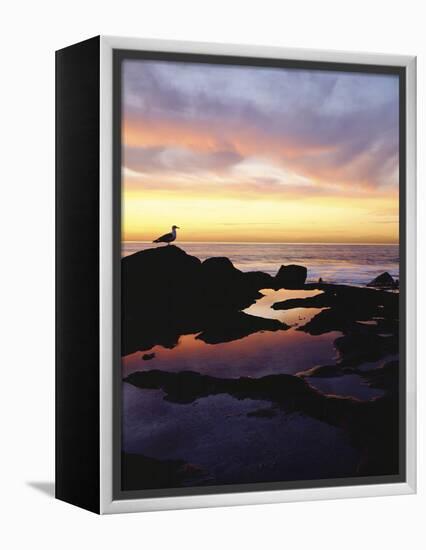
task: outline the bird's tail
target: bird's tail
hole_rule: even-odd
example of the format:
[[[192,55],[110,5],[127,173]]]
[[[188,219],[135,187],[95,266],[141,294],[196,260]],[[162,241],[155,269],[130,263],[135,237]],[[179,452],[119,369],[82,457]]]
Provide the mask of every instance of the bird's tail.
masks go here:
[[[160,240],[158,239],[155,240],[151,242],[156,243],[160,242]]]

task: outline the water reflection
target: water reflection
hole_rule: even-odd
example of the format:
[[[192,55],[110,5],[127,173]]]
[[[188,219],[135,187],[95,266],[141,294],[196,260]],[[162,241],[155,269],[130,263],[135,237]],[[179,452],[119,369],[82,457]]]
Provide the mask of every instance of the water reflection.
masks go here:
[[[385,391],[375,388],[369,387],[365,381],[357,374],[345,374],[344,376],[327,378],[307,377],[305,379],[309,384],[323,393],[329,395],[337,395],[343,397],[351,397],[363,400],[370,400],[384,395]]]
[[[316,366],[335,362],[336,352],[333,345],[334,340],[342,333],[332,332],[318,336],[313,336],[296,330],[292,328],[287,331],[257,333],[236,341],[211,345],[196,339],[196,335],[186,335],[181,337],[177,346],[172,349],[166,349],[160,346],[156,346],[149,351],[155,353],[154,358],[148,361],[143,360],[143,353],[137,352],[123,358],[123,377],[134,371],[143,370],[159,369],[173,372],[185,370],[191,370],[220,377],[234,377],[245,376],[260,377],[268,374],[281,373],[293,374]]]
[[[277,290],[269,289],[262,289],[261,292],[264,296],[258,300],[248,308],[244,310],[245,313],[262,317],[279,320],[291,326],[301,326],[307,323],[317,314],[321,311],[321,309],[311,308],[295,308],[288,310],[275,310],[271,308],[273,304],[281,301],[298,298],[309,298],[323,293],[323,291],[317,290],[295,290],[281,289]]]
[[[336,356],[333,341],[342,334],[337,331],[315,336],[296,330],[297,327],[306,323],[321,310],[313,308],[298,308],[286,311],[276,311],[270,308],[272,304],[284,299],[309,297],[319,293],[319,291],[287,290],[262,290],[264,296],[244,311],[249,314],[277,319],[291,326],[290,330],[271,332],[259,332],[234,341],[217,344],[208,344],[196,338],[196,334],[180,336],[177,346],[171,349],[156,346],[145,352],[137,352],[123,358],[123,377],[134,371],[156,369],[170,371],[190,370],[219,377],[235,377],[244,376],[259,377],[270,374],[279,373],[293,374],[323,364],[334,363]],[[143,358],[153,354],[153,358],[147,361]]]
[[[199,475],[186,483],[204,485],[354,476],[361,457],[360,450],[354,447],[349,435],[341,429],[301,413],[287,413],[266,401],[235,398],[225,394],[205,396],[190,404],[172,403],[165,400],[163,391],[143,389],[124,383],[122,389],[123,403],[122,438],[123,452],[139,454],[160,460],[179,459],[196,466]],[[209,344],[197,338],[197,334],[182,335],[174,348],[169,349],[158,345],[148,350],[128,355],[122,359],[123,378],[135,371],[159,369],[170,372],[189,370],[221,378],[260,377],[272,374],[296,374],[320,365],[334,365],[338,358],[333,342],[343,333],[335,331],[313,336],[298,329],[323,310],[318,308],[298,308],[277,311],[270,308],[275,302],[296,298],[307,298],[322,293],[317,290],[279,290],[263,289],[261,298],[245,310],[246,314],[280,321],[289,326],[288,330],[258,332],[234,341],[215,344]],[[350,373],[340,377],[324,378],[310,377],[304,379],[322,393],[368,400],[383,396],[383,390],[369,387],[360,375]],[[365,370],[376,368],[377,363],[367,363],[358,367]],[[264,416],[255,413],[261,409],[270,411]]]
[[[262,418],[246,415],[263,407],[271,407],[269,402],[248,399],[238,400],[226,395],[209,396],[188,405],[171,403],[164,400],[162,390],[142,390],[124,383],[123,450],[129,453],[137,453],[162,459],[181,459],[201,468],[203,478],[196,481],[205,485],[213,484],[324,478],[346,476],[352,474],[359,460],[360,452],[352,446],[347,436],[339,429],[309,417],[297,413],[289,414],[278,410],[273,418]]]

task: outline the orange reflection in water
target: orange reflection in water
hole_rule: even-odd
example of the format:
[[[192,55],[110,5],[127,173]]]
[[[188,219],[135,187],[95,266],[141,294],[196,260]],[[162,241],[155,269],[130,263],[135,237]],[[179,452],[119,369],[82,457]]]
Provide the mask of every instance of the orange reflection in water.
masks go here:
[[[235,341],[217,344],[208,344],[198,339],[196,334],[182,335],[176,347],[169,349],[157,346],[146,352],[137,352],[122,358],[123,377],[134,371],[157,369],[168,371],[175,371],[189,370],[220,377],[237,377],[242,376],[261,377],[269,374],[284,373],[293,374],[320,365],[335,363],[336,353],[333,342],[342,333],[332,332],[317,336],[313,336],[296,329],[305,324],[321,310],[316,308],[297,308],[289,310],[277,311],[271,309],[272,304],[287,299],[312,297],[322,292],[317,290],[278,290],[264,289],[260,292],[265,295],[244,311],[246,313],[263,317],[277,319],[292,327],[287,330],[258,332]],[[142,359],[145,354],[155,354],[151,360]]]
[[[284,291],[262,290],[264,296],[246,310],[247,313],[281,320],[292,327],[287,330],[258,332],[235,341],[217,344],[206,344],[194,334],[181,336],[177,346],[171,349],[156,346],[147,352],[137,352],[122,358],[123,377],[134,371],[157,369],[168,371],[175,371],[189,370],[220,377],[235,377],[244,376],[259,377],[276,373],[286,373],[293,374],[320,365],[334,363],[336,354],[333,342],[342,333],[332,332],[317,336],[313,336],[296,329],[308,321],[321,310],[313,308],[298,308],[286,311],[273,311],[270,306],[277,301],[293,298],[314,296],[319,291]],[[149,360],[144,360],[143,356],[149,353],[155,356]]]
[[[318,336],[312,336],[292,328],[286,331],[268,332],[259,332],[235,341],[212,345],[196,339],[196,335],[185,335],[180,338],[177,346],[172,349],[166,349],[160,346],[153,347],[148,353],[155,353],[155,357],[148,361],[142,359],[145,352],[137,352],[123,358],[122,363],[124,377],[132,371],[158,369],[169,371],[191,370],[219,377],[233,377],[246,376],[257,377],[277,373],[296,373],[318,365],[334,363],[336,354],[333,342],[342,333],[332,332]]]
[[[301,326],[307,323],[317,314],[321,311],[321,309],[311,308],[295,308],[288,310],[275,310],[271,307],[274,303],[297,298],[309,298],[323,293],[323,291],[317,290],[295,290],[281,289],[277,290],[269,289],[262,289],[261,292],[264,296],[258,300],[248,308],[244,310],[245,313],[265,318],[276,319],[290,326]]]

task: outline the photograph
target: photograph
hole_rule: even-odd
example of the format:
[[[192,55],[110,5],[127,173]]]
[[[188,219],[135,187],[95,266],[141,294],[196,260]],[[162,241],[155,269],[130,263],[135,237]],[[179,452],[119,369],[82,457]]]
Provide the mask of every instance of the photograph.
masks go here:
[[[119,226],[119,346],[118,385],[120,488],[126,495],[189,494],[193,491],[224,491],[352,485],[404,480],[404,366],[400,335],[400,303],[404,290],[404,250],[400,249],[405,177],[402,167],[403,87],[399,68],[350,67],[337,64],[224,59],[219,56],[186,56],[120,51],[116,65],[116,186],[121,218]]]
[[[426,486],[425,389],[426,247],[421,245],[426,229],[425,103],[426,69],[425,10],[419,0],[407,0],[396,9],[384,0],[374,2],[242,0],[133,1],[10,2],[3,11],[2,162],[2,279],[3,343],[1,493],[4,502],[0,546],[6,550],[128,550],[137,545],[147,550],[292,550],[393,550],[426,548]]]
[[[424,514],[426,495],[424,419],[426,400],[423,378],[426,257],[421,242],[426,226],[424,101],[426,86],[426,46],[421,9],[411,0],[398,10],[389,9],[389,2],[275,2],[167,0],[113,4],[77,0],[69,6],[42,1],[10,4],[4,18],[4,146],[3,271],[4,344],[2,490],[5,522],[0,532],[0,548],[58,550],[131,548],[136,542],[149,550],[269,550],[284,544],[291,549],[401,550],[409,538],[425,548]]]

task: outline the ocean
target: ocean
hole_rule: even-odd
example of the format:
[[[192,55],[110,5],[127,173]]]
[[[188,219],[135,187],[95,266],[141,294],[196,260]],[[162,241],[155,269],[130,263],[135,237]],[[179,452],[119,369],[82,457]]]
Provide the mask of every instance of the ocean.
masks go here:
[[[201,260],[215,256],[224,256],[229,258],[237,268],[243,271],[264,271],[274,276],[281,265],[294,263],[306,266],[308,270],[308,281],[316,281],[320,277],[326,282],[333,283],[359,285],[365,285],[381,273],[388,271],[394,278],[399,279],[399,245],[369,244],[325,244],[291,243],[209,243],[177,242],[175,243],[189,254],[197,257]],[[127,241],[123,242],[122,251],[123,257],[145,249],[163,245],[158,245],[146,242]]]

